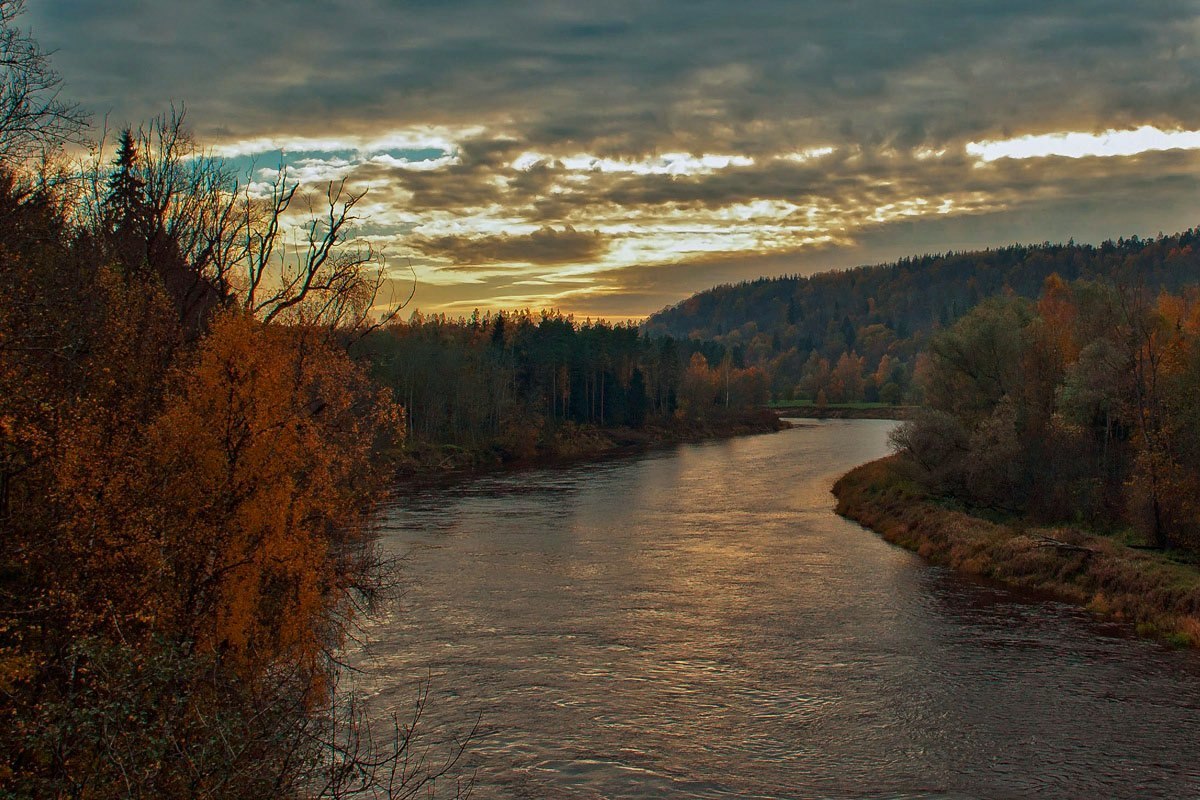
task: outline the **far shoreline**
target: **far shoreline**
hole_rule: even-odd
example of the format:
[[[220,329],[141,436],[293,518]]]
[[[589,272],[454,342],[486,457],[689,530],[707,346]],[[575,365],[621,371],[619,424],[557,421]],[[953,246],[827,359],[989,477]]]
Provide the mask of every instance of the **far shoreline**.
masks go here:
[[[673,420],[665,424],[652,423],[638,429],[625,426],[605,427],[572,424],[564,427],[548,442],[541,442],[531,451],[518,455],[504,452],[493,445],[472,449],[446,445],[419,444],[397,454],[394,474],[398,479],[432,483],[451,482],[504,471],[569,466],[651,451],[661,447],[778,432],[794,427],[771,410],[756,409],[703,420]]]
[[[822,406],[807,404],[771,406],[771,411],[781,417],[811,419],[856,419],[905,420],[910,419],[919,407],[915,406],[898,406],[865,403],[861,404],[833,404]]]

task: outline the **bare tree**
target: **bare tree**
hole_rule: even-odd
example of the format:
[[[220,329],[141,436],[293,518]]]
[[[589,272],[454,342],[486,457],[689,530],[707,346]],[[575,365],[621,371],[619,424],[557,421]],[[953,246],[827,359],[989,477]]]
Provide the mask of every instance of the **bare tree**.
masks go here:
[[[184,330],[191,336],[199,335],[213,309],[230,304],[233,293],[230,276],[243,258],[239,184],[233,173],[222,160],[208,156],[199,148],[184,125],[185,110],[172,106],[169,112],[136,129],[126,128],[119,134],[117,157],[110,162],[106,149],[109,134],[105,128],[92,155],[81,167],[82,202],[77,205],[81,224],[101,250],[103,260],[120,268],[128,279],[157,279],[176,305]]]
[[[345,182],[329,182],[320,193],[289,179],[287,168],[281,165],[265,196],[257,193],[249,175],[241,182],[224,161],[202,151],[185,126],[185,109],[174,107],[131,135],[136,148],[136,183],[142,187],[145,221],[140,236],[145,262],[157,271],[191,329],[197,329],[216,305],[239,305],[267,322],[290,320],[363,333],[389,321],[408,303],[385,296],[391,286],[381,251],[353,235],[356,209],[366,192],[349,190]],[[105,162],[103,137],[96,156],[85,169],[90,190],[86,205],[89,227],[103,234],[109,198],[103,190],[112,167]]]
[[[372,312],[377,308],[389,283],[383,254],[369,243],[354,236],[355,208],[365,196],[365,191],[350,191],[345,180],[328,182],[320,195],[302,195],[309,204],[300,221],[290,232],[294,238],[288,242],[287,219],[301,187],[299,183],[289,181],[286,167],[279,168],[267,199],[256,202],[245,192],[244,288],[239,299],[243,305],[266,322],[292,317],[334,328],[357,330],[373,329],[393,319],[412,297],[411,291],[402,303],[390,298],[382,303],[385,310],[372,320]]]
[[[462,800],[470,796],[475,778],[461,769],[460,764],[469,747],[479,735],[479,718],[470,730],[430,742],[431,732],[424,724],[429,688],[427,682],[419,686],[411,712],[406,721],[394,713],[385,729],[381,730],[368,719],[362,698],[352,690],[335,692],[330,708],[318,721],[323,727],[311,733],[320,755],[307,775],[307,791],[313,798],[372,800],[409,800],[442,796]]]
[[[29,32],[16,27],[16,19],[24,11],[25,0],[0,0],[0,163],[10,163],[53,150],[65,143],[77,139],[87,124],[88,116],[77,104],[61,98],[62,79],[50,65],[50,54],[43,50]]]
[[[239,199],[237,178],[224,162],[205,153],[197,144],[185,125],[186,109],[172,107],[168,113],[158,116],[138,132],[137,139],[142,164],[141,177],[145,184],[151,246],[167,244],[181,259],[195,278],[205,280],[223,295],[229,295],[231,273],[244,254],[241,244],[243,217],[238,211]]]

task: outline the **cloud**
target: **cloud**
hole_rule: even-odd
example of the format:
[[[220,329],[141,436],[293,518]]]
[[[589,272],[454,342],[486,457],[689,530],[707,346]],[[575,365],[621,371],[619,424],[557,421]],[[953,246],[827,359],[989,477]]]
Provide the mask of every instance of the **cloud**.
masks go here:
[[[413,240],[412,246],[426,255],[447,258],[455,265],[474,266],[483,264],[516,263],[540,265],[554,265],[584,262],[594,259],[602,253],[607,245],[605,238],[595,231],[577,231],[569,225],[557,230],[548,226],[524,235],[501,235],[476,237],[449,235],[430,238],[419,237]]]
[[[900,145],[996,133],[1015,122],[1036,121],[1040,130],[1079,130],[1060,121],[1086,119],[1085,130],[1118,116],[1198,117],[1200,110],[1176,102],[1196,89],[1194,4],[1185,0],[1132,4],[1110,0],[966,4],[953,0],[896,0],[832,4],[749,0],[733,15],[721,1],[581,4],[547,2],[400,4],[363,0],[334,5],[294,0],[286,4],[201,0],[186,5],[126,0],[100,5],[71,0],[32,8],[29,16],[73,87],[102,106],[136,119],[160,110],[164,100],[185,99],[202,134],[216,130],[320,137],[358,135],[418,125],[509,125],[530,144],[560,147],[565,142],[606,155],[676,152],[746,152],[761,145],[775,151],[786,137],[801,137],[801,146],[826,144],[841,131],[850,131],[857,144],[890,139]]]
[[[1037,158],[1051,156],[1059,156],[1072,158],[1132,156],[1147,152],[1177,149],[1200,149],[1200,131],[1165,131],[1146,125],[1133,130],[1109,130],[1099,134],[1068,132],[1025,136],[999,141],[969,142],[965,148],[968,153],[988,162],[1003,158]]]
[[[1191,139],[1200,129],[1200,31],[1194,0],[1018,0],[981,4],[952,0],[856,0],[839,3],[744,0],[733,14],[726,0],[445,2],[204,0],[188,3],[62,0],[32,4],[23,20],[50,50],[71,94],[118,125],[145,119],[182,100],[199,137],[240,170],[287,169],[311,184],[340,178],[368,195],[359,208],[371,241],[418,266],[429,302],[444,307],[550,302],[637,315],[713,283],[774,271],[849,265],[863,259],[945,247],[1071,236],[1082,239],[1195,225],[1198,154]]]

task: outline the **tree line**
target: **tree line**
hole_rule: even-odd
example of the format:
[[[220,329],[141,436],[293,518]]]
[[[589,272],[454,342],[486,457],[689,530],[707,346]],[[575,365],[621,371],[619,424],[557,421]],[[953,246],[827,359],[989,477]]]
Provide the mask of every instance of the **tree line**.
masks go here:
[[[1056,274],[1067,281],[1090,280],[1176,292],[1200,280],[1200,230],[1192,229],[1173,235],[1145,239],[1133,236],[1095,246],[1075,243],[1022,245],[987,250],[909,257],[892,263],[813,275],[766,278],[710,289],[650,316],[643,328],[650,333],[715,341],[728,347],[740,363],[761,368],[770,376],[772,398],[780,401],[923,403],[922,384],[914,378],[932,335],[945,330],[985,299],[1009,294],[1034,300],[1048,275]]]
[[[541,446],[582,426],[644,428],[647,424],[670,425],[680,417],[703,420],[760,406],[766,402],[766,378],[761,369],[737,365],[726,348],[718,344],[642,335],[636,326],[594,321],[579,322],[558,312],[475,312],[469,319],[414,313],[408,321],[396,321],[364,338],[358,346],[373,366],[374,377],[392,389],[407,412],[409,441],[496,450],[504,458],[527,458]]]
[[[1080,280],[1070,282],[1051,274],[1037,302],[1014,296],[988,299],[932,339],[921,380],[929,410],[896,431],[894,443],[917,468],[919,477],[938,492],[978,507],[1049,521],[1086,522],[1106,528],[1132,525],[1151,547],[1200,550],[1200,291],[1194,284],[1178,292],[1159,292],[1142,286]]]

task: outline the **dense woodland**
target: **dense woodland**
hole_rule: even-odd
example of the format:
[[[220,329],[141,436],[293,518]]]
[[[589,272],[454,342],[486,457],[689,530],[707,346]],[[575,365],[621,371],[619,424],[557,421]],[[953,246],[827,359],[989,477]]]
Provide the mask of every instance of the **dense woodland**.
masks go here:
[[[988,299],[930,341],[928,368],[921,378],[928,409],[895,432],[895,445],[917,465],[920,479],[940,494],[959,499],[970,506],[1047,521],[1086,522],[1108,529],[1131,524],[1150,546],[1200,550],[1200,287],[1193,285],[1174,295],[1084,280],[1069,283],[1052,274],[1036,302],[1012,296]]]
[[[912,257],[888,264],[802,277],[772,278],[716,287],[653,315],[644,325],[647,332],[722,343],[729,348],[738,364],[762,367],[770,376],[773,399],[837,403],[864,401],[921,404],[921,382],[913,380],[932,335],[947,328],[985,299],[1005,295],[1036,299],[1046,278],[1055,273],[1066,281],[1095,280],[1125,287],[1174,292],[1200,281],[1200,229],[1174,235],[1142,240],[1136,236],[1095,246],[1075,244],[1014,246],[993,250]]]
[[[582,324],[555,312],[478,314],[462,320],[414,313],[408,323],[397,322],[371,334],[355,350],[367,354],[378,381],[392,388],[407,412],[410,447],[420,443],[443,444],[475,450],[492,450],[504,460],[528,458],[578,433],[582,427],[627,427],[639,429],[650,423],[671,426],[687,420],[703,422],[762,406],[767,400],[767,377],[760,368],[738,368],[723,346],[714,343],[645,337],[636,327],[588,321]]]
[[[263,242],[266,228],[227,226],[235,199],[214,164],[193,158],[180,128],[167,118],[140,132],[126,130],[91,199],[66,172],[52,181],[11,160],[0,172],[0,609],[0,794],[10,797],[342,796],[354,781],[372,782],[370,759],[352,745],[357,721],[337,705],[333,654],[377,584],[367,513],[380,476],[373,455],[403,439],[403,410],[350,359],[339,340],[357,317],[343,303],[346,288],[370,277],[343,272],[331,286],[331,265],[311,262],[290,281],[255,288],[255,267],[238,242]],[[326,230],[317,239],[338,250],[337,231]],[[273,209],[256,204],[264,225]]]

